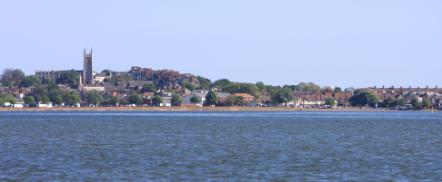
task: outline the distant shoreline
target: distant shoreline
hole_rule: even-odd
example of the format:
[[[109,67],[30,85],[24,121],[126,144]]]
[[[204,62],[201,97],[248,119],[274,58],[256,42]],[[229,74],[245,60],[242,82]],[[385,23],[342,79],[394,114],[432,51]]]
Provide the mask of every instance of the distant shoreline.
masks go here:
[[[82,107],[78,108],[74,107],[65,107],[43,108],[7,108],[3,107],[5,108],[0,108],[0,112],[17,111],[17,112],[22,111],[81,111],[95,111],[99,112],[114,111],[147,111],[145,112],[154,111],[162,111],[166,112],[170,111],[183,112],[200,112],[198,111],[207,112],[238,112],[245,111],[268,112],[273,112],[277,111],[284,112],[404,112],[401,110],[394,110],[382,108],[375,109],[371,108],[344,108],[328,109],[306,108],[298,108],[276,107]],[[425,112],[433,112],[430,110],[418,110]],[[435,109],[434,112],[441,112]],[[414,111],[412,110],[405,110],[408,111]]]

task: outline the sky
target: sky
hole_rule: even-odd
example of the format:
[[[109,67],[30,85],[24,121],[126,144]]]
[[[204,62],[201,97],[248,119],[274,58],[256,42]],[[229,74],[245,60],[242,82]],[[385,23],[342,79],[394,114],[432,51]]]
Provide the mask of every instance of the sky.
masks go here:
[[[325,86],[357,87],[382,86],[442,86],[442,1],[438,0],[301,0],[155,0],[62,0],[15,0],[0,2],[0,69],[19,68],[31,75],[37,70],[82,69],[83,48],[94,48],[94,71],[106,69],[126,71],[132,66],[139,66],[157,69],[171,69],[203,76],[213,80],[227,78],[234,81],[249,82],[263,81],[267,84],[281,85],[302,82],[313,82]]]

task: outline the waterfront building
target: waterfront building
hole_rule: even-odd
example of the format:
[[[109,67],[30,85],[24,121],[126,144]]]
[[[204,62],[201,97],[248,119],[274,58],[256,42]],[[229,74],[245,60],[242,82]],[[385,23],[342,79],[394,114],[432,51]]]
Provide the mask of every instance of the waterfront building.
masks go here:
[[[244,103],[250,103],[255,100],[255,97],[247,93],[234,93],[233,95],[237,97],[241,97]]]
[[[185,106],[199,106],[199,107],[203,106],[204,103],[207,95],[208,94],[208,90],[193,90],[191,94],[183,96],[183,100],[182,105]],[[192,97],[198,97],[202,100],[201,101],[200,103],[192,103],[191,100]]]
[[[219,103],[225,103],[228,97],[232,95],[231,94],[227,92],[215,92],[216,95]]]

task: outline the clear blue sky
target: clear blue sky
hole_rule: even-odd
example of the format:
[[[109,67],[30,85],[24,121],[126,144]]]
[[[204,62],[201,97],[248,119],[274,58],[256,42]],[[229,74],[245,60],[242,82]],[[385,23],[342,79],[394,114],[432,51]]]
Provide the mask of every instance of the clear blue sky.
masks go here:
[[[228,78],[235,81],[255,82],[260,81],[271,84],[293,84],[303,81],[311,81],[323,85],[349,87],[363,87],[377,85],[415,86],[438,85],[442,88],[442,0],[367,0],[363,1],[347,0],[176,0],[160,0],[156,1],[140,0],[12,0],[0,2],[0,69],[11,68],[20,68],[30,75],[36,70],[82,68],[82,48],[94,48],[94,70],[99,71],[105,68],[116,70],[128,70],[132,64],[157,69],[173,69],[205,76],[211,79]]]

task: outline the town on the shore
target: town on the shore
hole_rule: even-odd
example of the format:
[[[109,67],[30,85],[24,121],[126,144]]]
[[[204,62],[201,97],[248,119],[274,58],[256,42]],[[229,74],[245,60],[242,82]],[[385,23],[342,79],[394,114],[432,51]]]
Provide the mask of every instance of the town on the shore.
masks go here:
[[[227,107],[231,106],[244,107],[278,107],[327,109],[338,108],[384,108],[400,110],[442,109],[442,89],[436,86],[423,88],[415,87],[400,87],[388,86],[361,88],[344,88],[330,86],[322,87],[313,83],[301,83],[293,85],[275,86],[267,85],[262,82],[252,83],[234,82],[227,79],[212,81],[206,78],[190,74],[183,74],[173,70],[156,70],[134,66],[128,71],[121,71],[103,70],[97,73],[93,69],[93,50],[84,50],[83,59],[83,69],[38,71],[33,75],[26,75],[19,69],[4,69],[1,75],[0,90],[0,107],[19,108],[88,107],[209,107]]]

